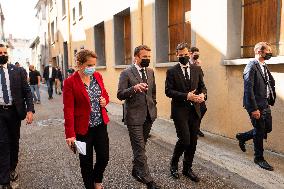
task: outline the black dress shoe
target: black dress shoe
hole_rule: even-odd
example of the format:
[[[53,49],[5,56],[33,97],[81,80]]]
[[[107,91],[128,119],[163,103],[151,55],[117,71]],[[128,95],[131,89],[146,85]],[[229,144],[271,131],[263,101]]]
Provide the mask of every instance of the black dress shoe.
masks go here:
[[[242,134],[240,133],[239,132],[236,136],[237,140],[239,141],[239,145],[240,149],[244,152],[246,152],[245,143],[245,142],[242,137]]]
[[[201,137],[204,137],[205,136],[203,132],[200,130],[199,130],[197,134]]]
[[[150,182],[145,185],[147,185],[147,189],[158,189],[162,188],[153,181]]]
[[[142,177],[139,175],[133,170],[132,171],[132,175],[138,182],[145,183]]]
[[[13,182],[17,180],[18,179],[18,175],[16,171],[11,171],[10,176],[10,180]]]
[[[187,177],[191,180],[195,182],[199,182],[200,180],[200,178],[191,170],[187,171],[183,171],[182,174]]]
[[[179,178],[178,168],[174,166],[171,166],[170,171],[172,177],[176,179],[180,179]]]
[[[13,189],[10,184],[5,184],[7,185],[0,185],[0,189]]]
[[[254,162],[255,163],[261,167],[262,168],[269,171],[273,171],[275,169],[270,165],[269,165],[267,161],[263,159],[256,159],[255,157]]]

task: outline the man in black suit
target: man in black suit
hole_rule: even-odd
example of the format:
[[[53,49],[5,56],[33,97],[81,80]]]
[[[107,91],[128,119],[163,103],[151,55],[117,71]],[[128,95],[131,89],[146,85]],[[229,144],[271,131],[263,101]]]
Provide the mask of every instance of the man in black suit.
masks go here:
[[[265,42],[260,42],[255,45],[254,49],[255,53],[255,59],[249,62],[246,66],[244,70],[244,90],[243,105],[247,111],[250,117],[253,129],[247,132],[243,133],[239,133],[235,136],[238,139],[240,148],[244,152],[246,151],[245,142],[253,138],[254,147],[255,155],[254,162],[262,168],[268,170],[272,171],[273,167],[267,163],[263,156],[263,139],[267,139],[267,134],[272,131],[272,119],[270,106],[274,105],[276,98],[275,85],[275,81],[273,77],[267,67],[265,61],[270,59],[272,55],[271,48],[269,44]]]
[[[26,119],[28,124],[32,123],[33,119],[33,114],[34,110],[32,94],[28,85],[27,80],[26,73],[23,68],[17,67],[11,64],[7,64],[8,60],[7,48],[4,44],[0,44],[0,102],[0,168],[0,189],[7,189],[11,188],[10,181],[15,181],[17,178],[17,174],[15,171],[18,161],[20,130],[21,120]]]
[[[53,84],[55,80],[57,73],[56,68],[52,66],[52,62],[50,61],[49,65],[45,67],[43,75],[43,77],[47,85],[48,89],[49,98],[47,99],[53,99]]]
[[[195,182],[199,182],[199,177],[191,170],[197,143],[197,135],[201,118],[200,103],[205,101],[207,91],[203,79],[203,73],[201,67],[189,64],[189,46],[185,43],[181,43],[177,45],[176,54],[179,60],[179,63],[168,69],[166,77],[165,88],[165,92],[168,97],[172,98],[171,105],[171,118],[173,119],[176,129],[178,140],[175,147],[170,166],[171,175],[177,179],[179,178],[178,167],[179,158],[184,152],[183,169],[182,173],[193,181]]]

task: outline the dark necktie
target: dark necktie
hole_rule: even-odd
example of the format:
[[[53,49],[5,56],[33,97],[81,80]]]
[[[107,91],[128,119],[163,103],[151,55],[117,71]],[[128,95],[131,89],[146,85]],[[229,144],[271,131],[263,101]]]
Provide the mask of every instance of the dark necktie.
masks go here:
[[[142,79],[144,83],[148,83],[147,82],[145,71],[144,69],[139,70],[141,71],[142,75]]]
[[[274,97],[272,88],[269,81],[268,69],[266,64],[263,65],[264,69],[264,73],[266,82],[267,87],[268,85],[269,94],[268,98],[269,98],[270,94],[273,99],[276,97]]]
[[[1,81],[2,89],[2,90],[4,102],[7,104],[9,103],[9,99],[7,87],[5,75],[5,73],[2,65],[0,68]]]
[[[189,81],[190,79],[189,80],[189,75],[187,69],[189,67],[184,67],[185,75],[186,80]]]

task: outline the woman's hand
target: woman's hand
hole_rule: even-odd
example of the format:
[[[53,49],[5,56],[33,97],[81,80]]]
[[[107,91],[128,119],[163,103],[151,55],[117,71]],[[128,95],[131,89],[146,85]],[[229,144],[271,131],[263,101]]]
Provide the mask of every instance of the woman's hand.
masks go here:
[[[72,138],[68,138],[67,137],[66,142],[69,148],[73,151],[73,149],[72,148],[76,139],[75,137],[70,137]]]
[[[106,99],[104,97],[100,97],[100,105],[101,107],[105,107],[106,105]]]

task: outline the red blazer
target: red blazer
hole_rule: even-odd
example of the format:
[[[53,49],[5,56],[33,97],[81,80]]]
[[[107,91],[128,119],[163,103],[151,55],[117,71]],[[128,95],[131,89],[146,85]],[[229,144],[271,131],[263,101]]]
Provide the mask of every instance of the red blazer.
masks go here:
[[[64,110],[63,108],[64,113],[65,125],[65,132],[66,138],[76,137],[76,134],[84,135],[88,133],[87,132],[89,127],[89,122],[91,110],[90,100],[87,92],[78,72],[76,72],[64,81],[63,96]],[[103,80],[101,74],[96,71],[93,75],[97,81],[100,87],[102,92],[101,96],[105,98],[107,105],[109,102],[109,97],[107,92],[104,86]],[[101,108],[103,121],[106,125],[109,122],[109,118],[107,114],[106,108]]]

